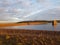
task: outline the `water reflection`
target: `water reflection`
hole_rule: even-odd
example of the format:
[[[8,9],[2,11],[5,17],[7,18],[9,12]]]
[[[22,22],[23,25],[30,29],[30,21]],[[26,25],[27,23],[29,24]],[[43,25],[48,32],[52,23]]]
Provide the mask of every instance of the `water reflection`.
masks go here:
[[[56,31],[54,30],[59,31],[60,29],[60,24],[59,22],[56,26],[52,26],[52,23],[47,23],[49,24],[38,25],[34,25],[22,26],[18,26],[6,27],[4,28],[11,29],[29,29],[40,30],[48,30],[51,31],[49,30]]]

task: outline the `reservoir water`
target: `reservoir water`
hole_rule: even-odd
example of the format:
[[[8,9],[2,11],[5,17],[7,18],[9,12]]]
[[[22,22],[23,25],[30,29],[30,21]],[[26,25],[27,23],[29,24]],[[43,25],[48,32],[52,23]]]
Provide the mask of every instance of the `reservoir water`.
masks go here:
[[[3,28],[7,29],[28,29],[39,30],[47,30],[51,31],[49,30],[56,31],[60,31],[60,23],[57,24],[55,28],[52,24],[53,23],[48,23],[48,24],[36,25],[32,25],[22,26],[18,26],[6,27]]]

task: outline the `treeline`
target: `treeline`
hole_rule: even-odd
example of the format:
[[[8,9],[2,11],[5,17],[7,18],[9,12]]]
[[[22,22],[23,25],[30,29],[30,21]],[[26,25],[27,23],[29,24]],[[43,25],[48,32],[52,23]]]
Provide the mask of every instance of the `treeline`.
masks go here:
[[[51,23],[55,20],[49,21],[51,20],[47,21],[49,20],[32,20],[30,21],[25,21],[19,22],[17,23],[21,23],[32,22],[46,22]],[[58,23],[60,23],[60,20],[57,20]]]

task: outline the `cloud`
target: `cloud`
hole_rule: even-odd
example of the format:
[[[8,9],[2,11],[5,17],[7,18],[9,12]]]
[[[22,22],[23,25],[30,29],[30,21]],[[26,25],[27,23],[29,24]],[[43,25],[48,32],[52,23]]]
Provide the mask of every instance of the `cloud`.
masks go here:
[[[3,16],[4,17],[7,19],[5,20],[10,20],[8,19],[9,17],[13,17],[13,19],[18,18],[18,20],[21,19],[22,20],[26,18],[27,19],[31,19],[28,17],[30,17],[34,19],[35,19],[35,14],[36,16],[37,17],[41,16],[39,17],[41,18],[39,19],[44,19],[48,18],[48,17],[42,18],[41,17],[44,17],[45,15],[44,16],[42,15],[44,14],[40,15],[42,11],[42,14],[44,11],[45,13],[48,9],[53,8],[54,9],[54,7],[60,7],[60,2],[59,4],[60,0],[0,0],[0,17],[1,17],[0,19],[1,21]],[[57,13],[60,11],[58,11],[55,13],[54,11],[52,12],[51,11],[47,12],[49,17],[49,14],[50,16],[50,12],[55,14],[57,15],[57,14],[59,15],[60,13]],[[57,16],[58,18],[59,20],[60,18],[58,16]],[[59,10],[59,8],[56,9]],[[8,17],[8,18],[7,18],[5,17]],[[38,15],[36,15],[36,14],[37,14]],[[46,11],[45,11],[45,10],[46,10]],[[34,18],[33,18],[33,17],[34,17]],[[4,19],[4,18],[3,18],[3,19]]]

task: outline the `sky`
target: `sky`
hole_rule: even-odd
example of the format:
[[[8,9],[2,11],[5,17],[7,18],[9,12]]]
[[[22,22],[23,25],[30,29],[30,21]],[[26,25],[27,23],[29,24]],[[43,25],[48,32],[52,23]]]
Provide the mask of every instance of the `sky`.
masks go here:
[[[0,20],[3,21],[19,21],[32,20],[52,20],[57,19],[55,20],[60,20],[60,0],[0,0]]]

